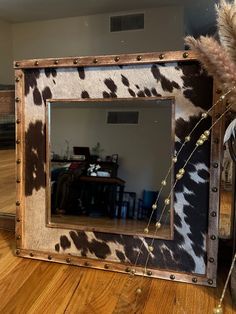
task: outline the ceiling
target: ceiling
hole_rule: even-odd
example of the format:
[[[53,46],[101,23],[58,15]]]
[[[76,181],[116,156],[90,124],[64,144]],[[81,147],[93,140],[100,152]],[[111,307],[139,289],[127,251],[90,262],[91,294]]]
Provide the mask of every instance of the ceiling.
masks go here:
[[[188,28],[192,29],[194,34],[198,32],[205,34],[215,23],[214,10],[214,4],[219,1],[215,0],[136,0],[121,0],[117,1],[113,0],[0,0],[0,19],[13,23],[26,22],[30,22],[38,20],[42,20],[89,15],[113,12],[118,12],[132,10],[141,10],[154,7],[171,5],[184,6],[185,14],[185,20],[188,25]]]

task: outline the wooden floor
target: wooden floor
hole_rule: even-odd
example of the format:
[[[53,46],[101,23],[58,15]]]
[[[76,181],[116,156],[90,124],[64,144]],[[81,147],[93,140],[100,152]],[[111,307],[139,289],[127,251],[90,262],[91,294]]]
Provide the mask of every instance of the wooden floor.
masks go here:
[[[0,212],[3,213],[7,213],[14,214],[15,212],[15,186],[16,182],[15,177],[15,150],[10,149],[8,150],[0,150]]]
[[[109,314],[131,314],[135,313],[158,314],[209,314],[213,313],[213,309],[216,305],[222,289],[222,280],[220,279],[218,288],[211,288],[156,279],[135,277],[130,278],[128,275],[99,270],[95,270],[47,262],[42,262],[13,256],[14,244],[14,237],[13,233],[5,231],[0,231],[0,313],[6,314],[11,313],[58,313]],[[229,292],[227,291],[226,298],[224,302],[224,314],[231,314],[236,313],[236,309],[232,308]],[[143,292],[138,297],[135,292],[138,287],[141,287]]]

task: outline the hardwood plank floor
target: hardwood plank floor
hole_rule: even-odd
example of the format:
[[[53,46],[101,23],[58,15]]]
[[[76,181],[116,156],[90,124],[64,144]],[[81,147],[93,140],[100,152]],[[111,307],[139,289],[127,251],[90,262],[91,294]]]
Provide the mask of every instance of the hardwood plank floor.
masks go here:
[[[33,260],[20,258],[13,255],[14,246],[14,234],[7,231],[0,231],[0,313],[6,314],[11,313],[65,313],[69,314],[73,313],[84,314],[131,314],[135,313],[150,314],[204,314],[213,313],[213,309],[217,303],[222,290],[223,282],[222,278],[225,274],[219,276],[219,288],[211,288],[150,278],[128,277],[128,275],[104,271]],[[231,314],[236,313],[236,309],[233,309],[229,291],[227,291],[224,303],[224,314]],[[138,287],[142,287],[142,292],[139,296],[135,292]]]

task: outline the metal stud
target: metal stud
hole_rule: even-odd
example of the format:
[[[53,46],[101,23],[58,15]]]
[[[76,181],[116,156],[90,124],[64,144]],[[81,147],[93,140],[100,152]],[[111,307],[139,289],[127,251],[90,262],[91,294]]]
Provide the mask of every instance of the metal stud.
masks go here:
[[[211,214],[212,217],[216,217],[217,215],[218,214],[214,211],[212,211]]]
[[[18,83],[20,80],[19,76],[18,78],[17,76],[15,79],[16,80],[14,81]]]
[[[115,62],[118,62],[120,59],[121,58],[117,56],[114,58]]]
[[[21,238],[20,234],[19,236],[18,234],[16,237],[17,240],[20,240]]]
[[[16,142],[16,144],[20,144],[20,139],[17,139]]]
[[[216,162],[214,162],[213,165],[214,168],[218,168],[218,163]]]
[[[15,251],[16,255],[19,255],[20,254],[20,250],[18,249]]]
[[[16,122],[18,124],[20,124],[21,120],[19,119],[17,119]]]
[[[215,262],[214,261],[214,258],[212,257],[211,257],[207,260],[211,263]]]
[[[189,54],[186,52],[183,53],[183,58],[188,58]]]
[[[131,272],[131,268],[129,267],[128,267],[124,270],[127,272]]]
[[[55,60],[54,63],[56,65],[60,62],[57,60]]]
[[[93,63],[96,63],[94,64],[98,63],[98,59],[96,57],[93,61]]]
[[[104,267],[105,269],[109,269],[109,265],[107,264],[105,264]]]
[[[52,256],[50,255],[48,255],[48,260],[52,260]]]
[[[193,283],[197,283],[197,278],[195,277],[193,277],[192,280]]]
[[[74,59],[73,62],[73,64],[78,64],[78,59]]]
[[[35,255],[31,252],[30,255],[32,257]]]
[[[37,66],[39,65],[39,62],[37,61],[35,61],[34,65]]]
[[[208,279],[208,281],[207,281],[209,285],[212,285],[213,284],[213,280],[212,279]]]
[[[14,101],[18,103],[20,100],[19,96],[18,98],[17,96],[15,99],[16,100]]]
[[[88,267],[89,266],[91,265],[86,261],[84,264],[84,266]]]
[[[211,237],[211,240],[216,240],[216,236],[215,235],[211,235],[210,239]]]
[[[15,67],[19,67],[20,65],[20,63],[19,62],[15,62]]]
[[[141,294],[142,293],[142,289],[140,288],[139,287],[136,291],[137,294]]]
[[[148,276],[152,276],[152,271],[148,270],[147,273]]]
[[[71,262],[71,258],[67,257],[69,258],[66,258],[66,262],[69,263]]]
[[[159,57],[159,59],[163,60],[165,57],[165,55],[164,54],[160,54]]]
[[[212,190],[212,192],[217,192],[218,191],[217,187],[213,187]]]
[[[16,221],[19,222],[21,221],[20,218],[17,218]]]
[[[20,183],[21,181],[18,177],[16,180],[16,183]]]
[[[175,277],[172,273],[172,275],[170,275],[170,279],[173,280],[175,279]]]
[[[142,56],[140,55],[137,56],[137,61],[141,61],[142,60]]]
[[[20,158],[19,160],[18,158],[16,161],[17,164],[20,164],[21,162]]]
[[[19,206],[20,205],[20,201],[16,201],[16,206]]]

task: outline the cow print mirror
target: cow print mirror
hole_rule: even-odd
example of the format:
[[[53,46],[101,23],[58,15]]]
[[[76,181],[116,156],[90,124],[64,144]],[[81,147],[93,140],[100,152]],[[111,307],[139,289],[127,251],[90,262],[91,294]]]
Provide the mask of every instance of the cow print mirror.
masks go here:
[[[176,52],[135,54],[125,55],[15,61],[17,147],[16,254],[25,257],[126,273],[135,268],[134,274],[214,286],[216,283],[219,187],[221,144],[221,129],[216,122],[222,109],[217,100],[222,92],[215,88],[213,79],[204,72],[192,51]],[[118,141],[125,143],[129,150],[135,152],[128,164],[134,166],[132,174],[124,171],[127,158]],[[144,128],[137,129],[145,117],[149,122],[148,135],[141,143],[141,134],[146,132]],[[169,226],[168,236],[158,236],[157,232],[164,230],[165,220]],[[156,111],[157,107],[167,111],[167,121]],[[135,223],[143,225],[133,229],[128,226]],[[157,129],[161,124],[170,129]],[[167,158],[162,155],[166,148]],[[96,224],[106,221],[101,227]],[[107,143],[109,136],[114,140]],[[162,164],[160,156],[166,159]]]

